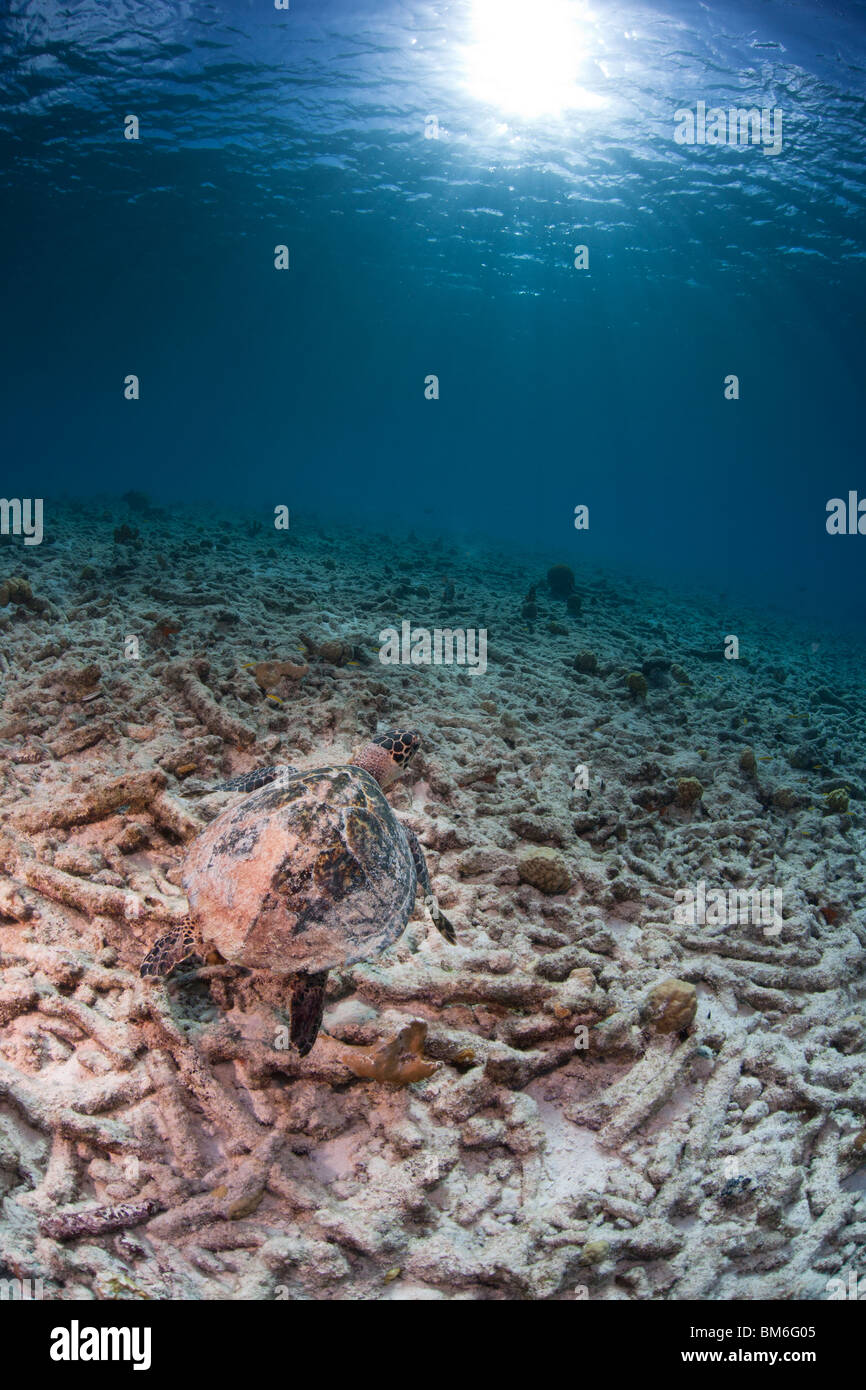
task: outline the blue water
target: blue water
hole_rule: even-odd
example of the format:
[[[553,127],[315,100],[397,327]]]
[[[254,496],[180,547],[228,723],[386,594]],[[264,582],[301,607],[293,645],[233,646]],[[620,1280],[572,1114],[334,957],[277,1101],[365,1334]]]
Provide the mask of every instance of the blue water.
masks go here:
[[[6,10],[2,28],[2,246],[6,299],[0,348],[4,423],[3,496],[85,498],[139,488],[158,502],[214,500],[267,517],[275,505],[397,534],[491,537],[540,549],[577,567],[586,559],[679,583],[702,583],[823,621],[866,627],[866,536],[827,536],[826,501],[866,489],[863,460],[864,126],[866,7],[861,3],[568,3],[500,0],[497,23],[484,29],[482,0],[292,0],[289,12],[264,3],[17,2]],[[677,144],[674,112],[698,105],[781,110],[782,149]],[[140,400],[123,399],[127,373],[140,377]],[[274,269],[274,246],[289,246],[290,270]],[[138,115],[140,139],[124,140],[124,116]],[[573,528],[576,505],[589,506],[589,530]],[[573,268],[575,246],[589,247],[589,269]],[[737,374],[740,399],[725,400],[724,379]],[[424,399],[427,375],[439,376],[439,400]]]

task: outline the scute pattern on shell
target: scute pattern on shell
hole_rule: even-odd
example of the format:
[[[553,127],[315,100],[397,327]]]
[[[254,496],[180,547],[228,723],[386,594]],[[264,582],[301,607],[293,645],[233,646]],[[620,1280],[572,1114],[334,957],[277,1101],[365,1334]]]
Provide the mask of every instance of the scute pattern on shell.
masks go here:
[[[350,766],[331,766],[300,773],[254,792],[222,813],[190,846],[182,880],[203,949],[214,947],[230,962],[279,972],[316,971],[353,963],[382,952],[399,937],[413,908],[417,878],[406,837],[376,780],[362,769]]]

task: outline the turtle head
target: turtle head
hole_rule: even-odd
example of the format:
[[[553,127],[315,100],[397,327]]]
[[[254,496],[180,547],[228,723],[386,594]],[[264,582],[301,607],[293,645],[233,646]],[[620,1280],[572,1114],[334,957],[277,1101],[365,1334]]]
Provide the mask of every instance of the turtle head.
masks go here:
[[[405,770],[421,743],[420,735],[414,730],[394,729],[377,736],[357,751],[350,760],[350,764],[362,768],[375,778],[383,790],[387,789]]]

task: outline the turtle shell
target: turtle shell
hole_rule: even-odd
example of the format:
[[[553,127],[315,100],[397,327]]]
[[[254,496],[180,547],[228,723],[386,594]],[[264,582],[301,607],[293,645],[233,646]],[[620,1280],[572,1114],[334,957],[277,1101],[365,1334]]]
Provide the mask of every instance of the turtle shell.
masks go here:
[[[342,765],[298,773],[250,794],[218,816],[190,846],[183,873],[183,884],[203,949],[215,947],[228,962],[280,972],[315,972],[356,962],[382,952],[400,936],[408,920],[416,897],[416,872],[406,836],[374,777],[360,768]]]

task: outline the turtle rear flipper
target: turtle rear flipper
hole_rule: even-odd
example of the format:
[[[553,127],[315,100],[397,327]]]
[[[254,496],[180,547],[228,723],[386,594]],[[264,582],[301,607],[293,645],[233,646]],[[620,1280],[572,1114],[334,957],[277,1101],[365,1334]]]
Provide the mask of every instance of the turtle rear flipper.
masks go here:
[[[302,1057],[307,1055],[314,1045],[320,1029],[324,1010],[325,992],[328,974],[327,970],[315,973],[298,973],[290,979],[290,1041]]]
[[[197,944],[191,924],[185,921],[173,928],[158,939],[144,958],[140,968],[140,975],[145,978],[167,976],[176,965],[196,954]]]

